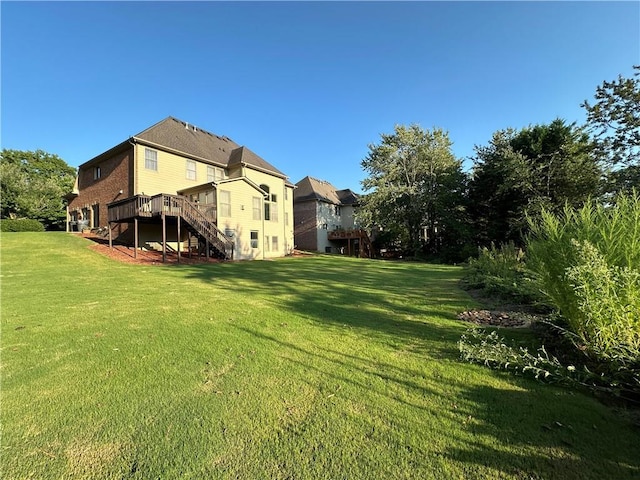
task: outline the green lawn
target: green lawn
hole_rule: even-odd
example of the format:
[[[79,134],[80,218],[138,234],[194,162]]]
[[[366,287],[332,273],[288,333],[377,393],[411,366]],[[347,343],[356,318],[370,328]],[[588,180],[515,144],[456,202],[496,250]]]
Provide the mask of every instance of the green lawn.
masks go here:
[[[2,234],[1,372],[1,478],[6,479],[173,479],[177,478],[410,479],[488,478],[565,479],[640,478],[640,431],[626,419],[587,395],[459,362],[456,342],[466,328],[454,318],[473,301],[456,286],[461,270],[455,267],[322,256],[279,260],[188,266],[139,266],[116,263],[92,251],[87,240],[64,233]]]

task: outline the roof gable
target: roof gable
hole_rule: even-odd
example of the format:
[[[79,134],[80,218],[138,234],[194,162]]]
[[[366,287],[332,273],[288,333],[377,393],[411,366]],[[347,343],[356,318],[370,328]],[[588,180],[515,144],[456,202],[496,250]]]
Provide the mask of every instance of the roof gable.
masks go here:
[[[352,205],[358,203],[359,196],[349,189],[338,190],[330,183],[326,181],[307,176],[301,180],[296,185],[296,189],[294,193],[294,201],[301,202],[313,200],[325,202],[337,205]]]
[[[139,139],[180,152],[226,166],[232,151],[240,146],[228,137],[216,135],[172,117],[167,118],[134,136],[134,138]]]

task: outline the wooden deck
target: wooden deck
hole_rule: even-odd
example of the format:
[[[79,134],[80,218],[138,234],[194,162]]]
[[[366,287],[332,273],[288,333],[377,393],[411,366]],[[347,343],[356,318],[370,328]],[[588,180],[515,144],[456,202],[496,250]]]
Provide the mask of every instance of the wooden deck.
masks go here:
[[[109,226],[113,223],[134,223],[135,252],[138,248],[138,225],[140,221],[148,223],[162,223],[162,233],[163,257],[166,260],[166,221],[167,217],[175,217],[177,221],[177,237],[181,239],[180,228],[183,223],[190,231],[203,240],[208,258],[210,245],[226,259],[233,259],[234,242],[217,227],[216,209],[209,205],[202,207],[191,202],[184,196],[165,194],[159,194],[154,196],[138,195],[107,204]],[[109,227],[110,245],[112,247],[111,230]],[[180,251],[177,256],[180,258]]]
[[[136,218],[147,218],[162,215],[178,217],[184,214],[186,198],[182,196],[166,194],[159,194],[154,196],[142,195],[138,195],[130,197],[108,204],[108,221],[117,223],[130,221]],[[216,208],[209,205],[205,206],[196,205],[196,208],[209,220],[213,222],[217,221]]]
[[[347,253],[350,257],[354,252],[362,258],[373,258],[374,253],[370,239],[366,231],[362,229],[356,229],[344,230],[338,229],[333,231],[328,232],[328,240],[337,242],[338,241],[346,241]],[[355,240],[358,240],[358,250],[356,251],[356,245]]]

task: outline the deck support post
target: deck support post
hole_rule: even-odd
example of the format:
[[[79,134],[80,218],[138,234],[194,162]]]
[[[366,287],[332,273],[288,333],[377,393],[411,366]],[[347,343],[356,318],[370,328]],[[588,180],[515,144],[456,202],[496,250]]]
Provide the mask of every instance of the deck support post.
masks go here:
[[[137,259],[137,254],[139,243],[139,236],[138,221],[138,217],[134,218],[134,259]]]
[[[111,222],[108,222],[108,226],[109,242],[109,248],[111,249],[113,248],[112,239],[112,227]]]
[[[181,218],[180,214],[178,214],[177,219],[177,262],[180,263],[181,257]]]
[[[166,217],[164,213],[164,211],[161,216],[162,218],[162,249],[163,263],[166,263]]]
[[[208,262],[210,255],[209,250],[210,252],[210,249],[209,240],[207,239],[205,240],[206,246],[206,258]]]

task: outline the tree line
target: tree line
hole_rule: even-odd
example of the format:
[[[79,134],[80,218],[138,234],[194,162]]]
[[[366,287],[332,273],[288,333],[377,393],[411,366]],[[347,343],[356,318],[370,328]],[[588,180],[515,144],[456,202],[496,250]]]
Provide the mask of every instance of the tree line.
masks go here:
[[[578,208],[589,198],[599,198],[606,203],[620,193],[640,187],[640,67],[635,65],[633,78],[618,77],[597,87],[593,102],[584,101],[581,105],[587,112],[587,123],[581,126],[558,119],[548,124],[528,126],[519,130],[509,128],[495,132],[487,144],[475,147],[472,170],[465,173],[461,159],[455,157],[448,132],[440,128],[423,129],[417,125],[396,126],[392,134],[382,134],[380,143],[369,146],[369,153],[360,163],[367,175],[362,183],[365,193],[358,216],[361,224],[375,230],[378,246],[396,249],[405,254],[449,261],[463,260],[477,251],[477,247],[511,241],[520,245],[527,233],[527,216],[536,216],[543,210],[559,212],[567,205]],[[58,156],[39,150],[33,152],[3,149],[0,155],[0,218],[34,218],[50,230],[63,228],[66,216],[64,196],[72,189],[76,171]]]
[[[605,82],[596,88],[595,102],[584,101],[581,105],[587,112],[587,124],[580,126],[558,118],[548,124],[533,125],[517,130],[509,128],[495,132],[486,145],[475,146],[472,171],[464,173],[462,162],[452,152],[452,143],[447,132],[439,128],[423,129],[419,125],[396,126],[391,134],[382,134],[380,143],[370,145],[368,154],[361,163],[367,175],[362,183],[364,192],[358,221],[376,232],[378,247],[395,249],[407,255],[451,261],[463,260],[476,253],[478,247],[507,242],[522,245],[528,232],[528,218],[538,216],[543,210],[558,213],[568,205],[579,209],[589,198],[609,202],[618,194],[640,188],[640,67],[634,65],[634,76]]]

